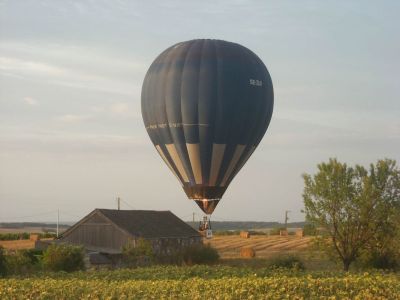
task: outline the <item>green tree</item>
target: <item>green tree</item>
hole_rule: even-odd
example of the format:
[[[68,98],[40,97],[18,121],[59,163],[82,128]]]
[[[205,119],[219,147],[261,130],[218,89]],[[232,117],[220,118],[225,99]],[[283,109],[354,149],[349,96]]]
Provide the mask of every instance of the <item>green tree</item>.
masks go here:
[[[317,228],[316,227],[313,223],[306,223],[303,228],[304,235],[307,236],[316,236],[318,232]]]
[[[122,254],[123,260],[126,265],[131,266],[145,265],[151,263],[154,259],[154,255],[153,248],[151,242],[142,238],[138,238],[140,239],[133,241],[129,241],[122,249]]]
[[[32,264],[29,258],[20,251],[17,251],[17,252],[13,254],[7,255],[7,268],[8,273],[13,274],[17,274],[28,273],[32,267]]]
[[[351,264],[359,257],[363,250],[369,247],[375,247],[373,241],[385,237],[389,227],[393,225],[393,218],[399,198],[400,188],[399,184],[400,174],[395,162],[391,160],[380,160],[367,171],[364,167],[357,165],[353,168],[339,162],[335,159],[330,159],[328,163],[322,163],[318,165],[318,172],[312,176],[307,174],[303,175],[305,185],[303,195],[306,216],[306,220],[318,227],[322,227],[328,232],[329,240],[321,243],[326,251],[333,253],[342,261],[344,270],[348,270]]]
[[[220,257],[217,250],[210,245],[208,243],[207,245],[201,244],[195,244],[185,248],[183,252],[183,260],[187,265],[202,264],[216,264],[219,260]]]
[[[376,226],[376,232],[371,240],[367,244],[363,252],[363,259],[367,266],[371,266],[377,268],[394,268],[399,267],[400,263],[400,171],[395,161],[386,159],[379,161],[374,165],[370,165],[370,170],[369,179],[371,183],[371,199],[378,199],[376,208],[380,213],[379,223]]]
[[[84,269],[84,248],[80,246],[69,245],[67,244],[53,244],[48,247],[44,253],[43,258],[43,263],[45,268],[52,271],[65,271],[70,272]]]

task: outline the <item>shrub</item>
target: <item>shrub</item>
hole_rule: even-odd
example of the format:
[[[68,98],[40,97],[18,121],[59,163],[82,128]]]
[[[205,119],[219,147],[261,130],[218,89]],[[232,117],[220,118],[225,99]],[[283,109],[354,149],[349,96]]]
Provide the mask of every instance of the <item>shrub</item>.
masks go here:
[[[271,259],[268,264],[270,268],[283,268],[300,270],[304,270],[305,268],[303,262],[297,257],[293,255],[286,255],[284,256],[278,256],[274,258]]]
[[[6,257],[5,253],[4,248],[0,246],[0,276],[2,276],[6,275],[7,271],[6,266]]]
[[[180,250],[172,250],[167,253],[157,254],[159,255],[155,256],[155,261],[157,264],[168,265],[181,265],[184,263],[183,258],[183,252]]]
[[[25,274],[31,272],[36,268],[38,267],[38,259],[31,254],[29,250],[18,250],[6,256],[6,269],[8,274]]]
[[[43,264],[46,269],[53,271],[65,271],[70,272],[84,269],[84,251],[83,247],[79,246],[75,246],[66,244],[51,244],[44,253],[43,258]]]
[[[26,249],[24,250],[20,250],[25,256],[29,258],[32,264],[37,264],[41,263],[42,255],[43,257],[43,250],[35,249]]]
[[[200,245],[193,245],[186,248],[183,253],[183,258],[184,262],[188,265],[199,264],[213,264],[217,263],[219,259],[219,255],[216,249],[208,245],[198,244]]]
[[[26,232],[23,232],[19,233],[4,233],[0,234],[0,240],[16,240],[25,239],[29,239],[30,235],[30,234]]]
[[[378,254],[380,253],[373,252],[369,261],[368,262],[371,267],[378,269],[396,269],[399,267],[399,263],[398,258],[390,253]]]
[[[56,238],[57,236],[57,234],[52,232],[42,232],[44,233],[39,233],[39,237],[40,239],[45,238]]]
[[[238,235],[240,234],[240,230],[215,230],[217,231],[213,231],[213,235],[216,236],[225,236]]]
[[[154,261],[154,254],[152,246],[150,241],[141,238],[136,241],[129,242],[123,247],[122,251],[122,255],[123,263],[128,266],[137,266],[148,265]]]
[[[364,250],[360,256],[359,260],[357,265],[362,268],[386,269],[387,270],[396,270],[400,268],[400,259],[398,251],[390,251],[391,249],[387,250],[389,251],[381,252],[370,250]]]

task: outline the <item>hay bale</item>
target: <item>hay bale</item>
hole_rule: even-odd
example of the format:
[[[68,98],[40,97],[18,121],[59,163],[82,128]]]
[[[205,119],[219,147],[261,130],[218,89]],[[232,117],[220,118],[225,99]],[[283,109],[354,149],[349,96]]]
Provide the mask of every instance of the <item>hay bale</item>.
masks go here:
[[[244,258],[254,258],[256,254],[254,249],[251,247],[244,247],[242,248],[241,248],[240,252],[240,256]]]
[[[299,237],[304,237],[304,230],[303,229],[299,229],[297,230],[296,231],[296,236]]]
[[[288,231],[286,230],[280,230],[280,236],[288,236]]]
[[[28,238],[32,241],[38,241],[39,239],[39,235],[37,234],[30,234],[30,238]]]
[[[240,233],[240,237],[243,238],[250,238],[250,233],[247,231],[241,231]]]

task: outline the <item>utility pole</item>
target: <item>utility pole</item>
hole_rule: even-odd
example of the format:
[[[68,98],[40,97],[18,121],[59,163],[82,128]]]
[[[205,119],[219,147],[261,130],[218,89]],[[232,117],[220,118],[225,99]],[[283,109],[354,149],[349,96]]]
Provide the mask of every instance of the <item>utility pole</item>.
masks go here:
[[[289,219],[288,214],[290,211],[291,210],[286,210],[285,213],[285,227],[287,231],[287,224]]]
[[[119,196],[117,198],[118,210],[120,210],[120,200],[121,200]]]
[[[57,211],[57,221],[56,234],[57,239],[59,236],[59,208]]]

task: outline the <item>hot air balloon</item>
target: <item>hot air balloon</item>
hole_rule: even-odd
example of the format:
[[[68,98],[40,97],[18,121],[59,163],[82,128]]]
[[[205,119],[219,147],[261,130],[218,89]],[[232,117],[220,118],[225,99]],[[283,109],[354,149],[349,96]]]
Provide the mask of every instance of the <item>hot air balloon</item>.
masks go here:
[[[157,151],[181,184],[188,198],[194,200],[205,214],[211,215],[231,182],[249,158],[265,134],[271,119],[273,108],[273,86],[268,70],[260,58],[247,48],[238,44],[220,40],[198,39],[175,44],[160,54],[151,65],[144,79],[141,98],[142,114],[146,129]]]

